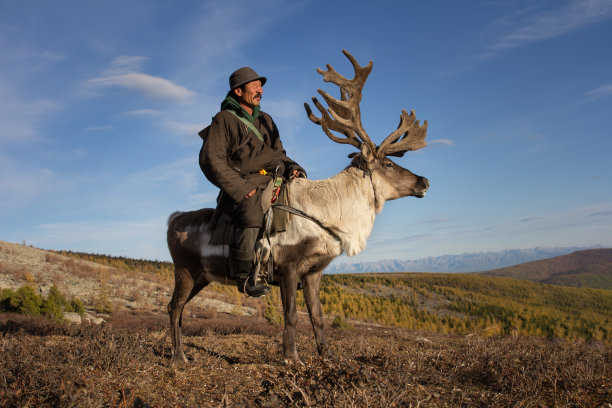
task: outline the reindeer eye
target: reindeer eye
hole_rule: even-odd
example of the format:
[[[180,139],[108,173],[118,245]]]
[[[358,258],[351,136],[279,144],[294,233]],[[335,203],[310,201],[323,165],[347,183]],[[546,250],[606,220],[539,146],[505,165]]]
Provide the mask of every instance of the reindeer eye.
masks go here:
[[[385,167],[391,168],[393,167],[393,163],[391,162],[386,162],[385,165]]]

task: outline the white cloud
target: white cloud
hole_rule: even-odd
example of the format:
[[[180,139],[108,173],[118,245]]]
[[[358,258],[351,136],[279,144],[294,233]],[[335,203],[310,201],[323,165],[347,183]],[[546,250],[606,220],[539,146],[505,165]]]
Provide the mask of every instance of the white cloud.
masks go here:
[[[130,111],[125,113],[125,115],[130,116],[137,116],[135,117],[142,116],[149,116],[151,117],[158,116],[162,115],[162,112],[152,109],[142,109],[140,110],[136,110]]]
[[[112,126],[93,126],[91,127],[86,127],[85,129],[86,131],[95,132],[108,132],[114,130],[114,127]]]
[[[28,143],[39,140],[43,138],[41,134],[37,132],[37,124],[50,114],[56,111],[58,107],[56,102],[44,99],[24,100],[19,95],[10,85],[2,83],[2,79],[0,77],[0,124],[0,145],[8,143]]]
[[[300,1],[270,0],[257,2],[257,18],[254,18],[252,3],[245,0],[236,0],[230,2],[212,1],[206,2],[197,18],[197,24],[193,25],[193,30],[187,34],[197,40],[197,54],[213,61],[210,57],[220,56],[225,59],[228,53],[232,55],[241,47],[249,43],[272,24],[286,16],[294,13],[302,8],[306,2]]]
[[[193,19],[185,24],[185,30],[181,35],[180,42],[183,46],[181,51],[190,62],[182,67],[181,74],[193,78],[200,78],[200,82],[197,86],[203,89],[227,89],[229,73],[240,66],[249,64],[244,59],[243,50],[256,39],[260,37],[268,31],[270,27],[287,17],[298,12],[306,6],[309,1],[299,0],[263,0],[257,2],[256,11],[253,7],[253,3],[247,0],[234,0],[232,1],[208,1],[203,3],[199,11],[193,15]]]
[[[302,101],[288,100],[269,100],[263,103],[262,104],[262,109],[267,113],[271,114],[281,133],[283,143],[285,148],[288,149],[294,144],[294,139],[300,132],[303,128],[304,120],[306,117]]]
[[[58,223],[51,223],[39,225],[36,235],[31,241],[38,247],[53,249],[67,249],[75,251],[110,254],[116,256],[126,256],[135,258],[156,259],[169,259],[165,241],[166,220],[165,216],[152,219],[146,219],[139,221],[111,222],[103,221],[89,221]],[[143,236],[148,238],[143,240]]]
[[[603,98],[612,96],[612,82],[611,84],[607,84],[596,88],[589,91],[585,95],[587,99],[591,100]]]
[[[177,139],[182,143],[186,145],[191,145],[195,143],[198,144],[202,142],[197,133],[209,124],[195,123],[186,123],[170,120],[166,120],[161,123],[168,131],[172,135],[177,136]]]
[[[4,156],[0,156],[0,208],[6,208],[17,207],[29,203],[38,198],[47,194],[64,190],[71,182],[67,180],[63,180],[59,177],[51,169],[25,166],[19,162]]]
[[[178,101],[186,100],[192,97],[194,93],[183,87],[163,78],[157,77],[142,73],[133,72],[124,74],[101,77],[89,80],[88,84],[92,86],[111,86],[122,87],[130,90],[139,92],[156,99],[160,99]]]
[[[146,57],[138,56],[120,56],[111,61],[109,68],[103,72],[103,76],[110,76],[119,75],[127,73],[140,71],[144,63],[147,59]]]
[[[514,21],[504,21],[512,26],[513,30],[499,38],[480,55],[478,59],[486,59],[491,58],[501,51],[519,47],[535,42],[555,38],[596,23],[612,18],[612,0],[575,0],[555,9],[532,13],[520,14],[516,16]]]
[[[428,145],[436,145],[436,144],[440,145],[444,145],[451,146],[454,144],[452,140],[448,139],[433,139],[435,140],[427,141]]]
[[[143,94],[151,98],[174,101],[183,101],[188,100],[194,96],[193,92],[182,86],[176,84],[166,79],[141,72],[142,65],[146,61],[146,57],[136,56],[120,56],[111,61],[109,68],[103,71],[99,77],[88,80],[86,84],[89,88],[118,87],[123,88]]]

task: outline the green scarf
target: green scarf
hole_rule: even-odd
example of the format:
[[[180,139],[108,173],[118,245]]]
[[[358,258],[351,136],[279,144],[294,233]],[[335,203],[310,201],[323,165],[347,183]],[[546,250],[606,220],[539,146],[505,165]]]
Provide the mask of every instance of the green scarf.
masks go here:
[[[254,122],[254,119],[258,117],[260,112],[260,106],[255,106],[253,110],[253,115],[249,114],[239,103],[236,99],[232,91],[230,91],[224,100],[221,104],[221,110],[232,110],[247,119],[252,123]]]

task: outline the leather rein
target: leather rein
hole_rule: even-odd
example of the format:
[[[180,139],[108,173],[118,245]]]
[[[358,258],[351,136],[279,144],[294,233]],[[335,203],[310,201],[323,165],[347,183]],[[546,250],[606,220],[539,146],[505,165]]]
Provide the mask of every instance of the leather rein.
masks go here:
[[[342,246],[342,241],[339,235],[332,229],[316,218],[315,218],[300,210],[293,207],[277,203],[275,198],[278,198],[278,190],[273,199],[273,203],[265,213],[264,236],[267,240],[271,248],[270,234],[273,216],[273,208],[278,209],[304,218],[310,220],[333,237]],[[376,208],[378,202],[375,188],[372,177],[372,171],[367,167],[364,169],[359,168],[364,172],[363,177],[369,176],[374,195],[374,204]],[[273,251],[270,249],[268,264],[268,280],[273,282]]]

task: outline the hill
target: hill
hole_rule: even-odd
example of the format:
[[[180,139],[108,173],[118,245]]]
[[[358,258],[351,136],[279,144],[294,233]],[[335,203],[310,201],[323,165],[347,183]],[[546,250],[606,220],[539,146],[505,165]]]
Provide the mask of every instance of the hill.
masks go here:
[[[322,280],[321,297],[332,356],[325,361],[318,358],[300,291],[297,345],[305,365],[283,366],[281,355],[282,319],[278,289],[264,299],[245,299],[232,287],[212,285],[186,306],[183,321],[184,343],[190,364],[182,370],[169,366],[171,352],[166,308],[173,285],[165,263],[67,252],[63,254],[0,241],[0,288],[27,285],[42,293],[54,284],[68,297],[79,296],[90,313],[106,320],[100,327],[87,324],[58,324],[44,318],[0,313],[0,346],[3,351],[3,363],[0,367],[0,406],[384,406],[604,406],[612,400],[612,346],[612,291],[554,286],[523,280],[467,274],[413,274],[325,275]],[[103,314],[96,309],[101,299],[111,308]]]
[[[589,249],[548,259],[540,260],[480,273],[481,275],[507,277],[557,285],[577,287],[586,287],[604,289],[612,289],[612,249]]]
[[[530,335],[576,339],[612,341],[612,291],[547,285],[523,280],[465,274],[398,273],[387,274],[323,275],[320,296],[324,313],[339,324],[366,323],[443,333],[493,335]],[[6,243],[0,254],[0,285],[15,288],[26,283],[44,294],[54,284],[69,297],[76,296],[93,312],[148,312],[165,315],[173,284],[171,264],[151,261],[69,252],[58,253]],[[262,300],[244,298],[231,286],[212,284],[186,306],[186,314],[212,311],[262,317],[271,322],[283,321],[278,287]],[[302,292],[298,292],[297,300],[301,313],[306,313]],[[23,272],[28,266],[32,272]]]

